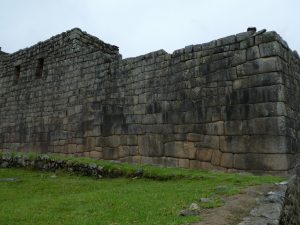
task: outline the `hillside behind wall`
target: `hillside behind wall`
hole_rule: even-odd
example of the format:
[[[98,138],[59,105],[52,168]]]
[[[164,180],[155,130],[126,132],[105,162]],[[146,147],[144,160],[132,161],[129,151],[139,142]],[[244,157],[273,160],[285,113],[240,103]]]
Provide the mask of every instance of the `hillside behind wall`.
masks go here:
[[[108,45],[76,28],[27,49],[2,57],[0,76],[0,149],[7,150],[52,152],[139,163],[146,163],[194,168],[222,168],[244,170],[271,171],[288,171],[293,169],[299,157],[299,143],[300,59],[275,32],[245,32],[200,45],[189,46],[169,54],[161,50],[137,57],[122,60],[117,47]],[[37,65],[40,58],[44,61],[42,77],[35,77]],[[16,69],[20,66],[20,78],[16,80]]]

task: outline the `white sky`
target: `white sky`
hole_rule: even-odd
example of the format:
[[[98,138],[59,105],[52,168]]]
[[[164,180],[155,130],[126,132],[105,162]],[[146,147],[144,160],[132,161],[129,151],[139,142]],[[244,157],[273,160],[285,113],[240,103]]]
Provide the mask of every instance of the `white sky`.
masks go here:
[[[250,26],[256,26],[258,30],[265,28],[269,30],[275,30],[286,40],[292,49],[300,51],[300,0],[169,0],[0,0],[0,45],[3,51],[11,53],[22,48],[28,47],[40,41],[46,40],[52,36],[75,27],[80,28],[108,43],[120,46],[120,52],[124,58],[136,56],[160,49],[170,52],[188,45],[204,43],[215,39],[245,31]]]

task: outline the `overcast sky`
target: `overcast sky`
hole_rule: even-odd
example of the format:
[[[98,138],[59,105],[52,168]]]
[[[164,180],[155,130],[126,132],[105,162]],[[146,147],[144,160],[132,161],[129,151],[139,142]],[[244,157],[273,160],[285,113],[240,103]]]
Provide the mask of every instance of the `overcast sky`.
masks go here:
[[[136,56],[160,49],[164,49],[170,53],[175,50],[191,44],[199,44],[233,34],[245,31],[250,26],[256,26],[258,30],[265,28],[269,30],[275,30],[285,39],[293,50],[300,51],[300,0],[190,0],[0,0],[0,45],[3,51],[11,53],[23,48],[28,47],[40,41],[46,40],[52,36],[75,27],[80,28],[108,43],[120,46],[120,52],[124,58]]]

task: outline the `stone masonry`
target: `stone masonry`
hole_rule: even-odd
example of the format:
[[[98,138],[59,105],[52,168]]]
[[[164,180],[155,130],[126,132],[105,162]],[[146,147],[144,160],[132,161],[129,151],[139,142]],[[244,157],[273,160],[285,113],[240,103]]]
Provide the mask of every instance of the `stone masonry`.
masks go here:
[[[117,47],[108,44],[76,28],[30,47],[11,54],[0,53],[0,149],[4,151],[29,151],[50,152],[126,162],[157,164],[167,166],[194,168],[220,168],[238,170],[286,172],[294,169],[300,154],[300,62],[298,54],[290,50],[288,46],[276,32],[256,31],[252,29],[248,31],[199,45],[192,45],[175,51],[171,54],[161,50],[132,58],[122,59]]]

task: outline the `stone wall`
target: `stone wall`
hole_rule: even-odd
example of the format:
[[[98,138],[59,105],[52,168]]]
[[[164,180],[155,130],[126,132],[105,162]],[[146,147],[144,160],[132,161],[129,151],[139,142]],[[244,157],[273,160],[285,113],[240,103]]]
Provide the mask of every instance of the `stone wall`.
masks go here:
[[[298,55],[292,52],[277,33],[264,31],[242,33],[199,45],[188,46],[169,54],[163,50],[136,57],[122,60],[117,47],[106,44],[78,29],[73,29],[27,49],[2,57],[0,63],[0,149],[7,150],[52,152],[137,163],[146,163],[193,168],[219,168],[260,171],[288,171],[294,169],[299,153],[299,106],[300,94],[299,90],[300,62]],[[40,59],[43,59],[42,72],[41,76],[36,76],[40,66]],[[21,71],[17,80],[18,67]]]
[[[300,224],[300,166],[297,167],[296,175],[294,175],[291,179],[288,184],[288,187],[286,192],[285,197],[283,208],[281,212],[281,215],[279,224],[282,225],[296,225]]]

